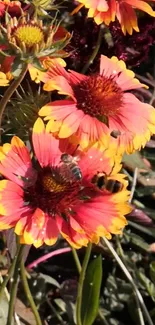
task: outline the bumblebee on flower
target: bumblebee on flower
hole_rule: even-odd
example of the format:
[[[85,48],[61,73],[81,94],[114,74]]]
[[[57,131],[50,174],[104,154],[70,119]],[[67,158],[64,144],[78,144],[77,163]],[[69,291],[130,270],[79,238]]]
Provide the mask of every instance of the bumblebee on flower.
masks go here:
[[[17,137],[13,137],[11,144],[7,143],[0,148],[0,172],[6,179],[0,180],[0,229],[2,230],[14,227],[16,234],[20,236],[21,242],[27,244],[33,244],[38,247],[44,243],[51,245],[55,243],[60,233],[70,244],[76,248],[87,245],[89,241],[97,243],[101,235],[111,239],[111,234],[119,234],[127,223],[124,215],[128,213],[131,209],[128,204],[129,193],[126,188],[128,183],[124,179],[124,175],[114,175],[123,185],[122,190],[116,193],[99,189],[92,181],[94,175],[103,170],[108,175],[111,171],[109,160],[103,153],[95,148],[91,148],[85,153],[79,150],[75,152],[75,146],[71,145],[66,139],[62,140],[57,139],[48,133],[40,117],[34,125],[32,138],[35,155],[39,164],[34,166],[28,150],[22,141]],[[79,158],[77,165],[81,173],[82,177],[78,178],[70,165],[64,163],[62,158],[65,153],[73,157],[78,154]]]

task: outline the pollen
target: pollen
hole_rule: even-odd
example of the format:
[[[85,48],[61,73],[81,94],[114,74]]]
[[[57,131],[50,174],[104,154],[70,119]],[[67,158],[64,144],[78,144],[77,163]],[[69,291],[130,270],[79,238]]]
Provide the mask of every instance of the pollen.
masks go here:
[[[16,29],[13,36],[14,36],[17,41],[21,43],[25,43],[25,44],[27,47],[31,47],[36,44],[38,44],[44,40],[44,36],[43,32],[39,26],[30,24],[23,24],[16,28]]]
[[[44,176],[42,180],[42,184],[45,191],[46,190],[48,192],[52,192],[56,193],[65,191],[66,187],[66,185],[56,180],[55,175],[47,174],[45,175]]]
[[[107,77],[98,75],[96,76],[90,76],[86,79],[80,82],[78,85],[74,86],[74,94],[76,98],[77,102],[77,107],[85,112],[84,113],[97,118],[104,121],[104,116],[107,117],[114,116],[119,110],[122,105],[122,101],[123,95],[121,90],[117,84],[113,77]]]

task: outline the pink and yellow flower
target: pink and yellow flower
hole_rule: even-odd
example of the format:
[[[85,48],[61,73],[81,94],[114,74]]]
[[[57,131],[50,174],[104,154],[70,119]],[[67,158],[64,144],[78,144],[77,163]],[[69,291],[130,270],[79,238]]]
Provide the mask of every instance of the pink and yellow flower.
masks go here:
[[[83,0],[79,0],[77,1],[81,3],[80,4],[72,13],[76,13],[77,12],[84,6],[88,9],[88,17],[90,18],[94,18],[94,20],[99,26],[102,22],[109,26],[110,22],[115,22],[115,18],[117,18],[121,26],[122,30],[125,35],[127,31],[131,36],[133,30],[139,32],[137,17],[135,12],[135,8],[143,11],[154,17],[155,17],[155,10],[154,12],[152,8],[147,2],[149,1],[135,0]]]
[[[74,134],[77,138],[81,146],[85,148],[91,143],[99,142],[105,148],[108,144],[107,136],[108,138],[114,131],[117,135],[115,140],[115,135],[111,140],[111,147],[118,146],[120,152],[126,151],[130,153],[145,146],[150,137],[155,131],[155,111],[152,106],[141,102],[129,91],[135,89],[145,86],[138,81],[132,71],[127,69],[125,63],[114,56],[110,59],[102,55],[100,62],[100,73],[88,76],[72,71],[68,72],[60,66],[53,66],[47,74],[43,81],[45,82],[44,89],[48,91],[56,89],[61,94],[67,95],[68,98],[51,102],[40,109],[39,115],[43,117],[48,121],[47,126],[48,131],[57,133],[60,138],[64,138],[69,137]]]
[[[127,223],[124,215],[130,212],[130,208],[127,202],[129,197],[129,193],[126,189],[127,183],[124,179],[124,175],[119,174],[113,175],[113,178],[119,180],[123,185],[121,191],[113,193],[104,189],[101,190],[91,181],[96,173],[101,172],[108,174],[110,170],[108,158],[105,158],[103,153],[92,147],[86,154],[78,149],[78,161],[75,166],[81,174],[79,178],[69,163],[65,163],[62,159],[62,153],[68,153],[70,157],[75,159],[75,146],[70,145],[67,140],[60,140],[55,138],[48,132],[44,125],[43,121],[39,118],[35,123],[32,137],[34,150],[37,162],[33,165],[29,151],[22,141],[16,136],[12,138],[11,144],[7,143],[0,148],[0,172],[6,179],[0,180],[0,229],[2,230],[14,227],[16,234],[20,236],[21,243],[32,244],[37,248],[44,243],[51,245],[55,243],[60,233],[75,249],[86,245],[90,241],[98,244],[100,236],[105,236],[110,239],[112,234],[119,234]]]

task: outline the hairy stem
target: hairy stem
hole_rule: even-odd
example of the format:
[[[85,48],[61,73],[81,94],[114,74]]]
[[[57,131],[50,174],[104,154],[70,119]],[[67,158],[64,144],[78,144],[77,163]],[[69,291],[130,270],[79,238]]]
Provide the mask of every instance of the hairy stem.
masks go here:
[[[77,253],[76,249],[72,247],[72,252],[73,256],[77,269],[78,273],[80,274],[80,273],[82,269],[80,261]]]
[[[80,274],[80,276],[78,286],[77,300],[76,305],[76,315],[77,325],[82,325],[81,318],[81,313],[82,299],[83,287],[86,271],[88,264],[91,252],[92,246],[92,245],[93,244],[89,243],[86,249],[86,251]]]
[[[30,305],[30,306],[32,310],[36,321],[36,325],[42,325],[42,320],[41,322],[40,316],[38,312],[37,308],[34,301],[30,290],[29,287],[26,275],[26,272],[23,259],[20,262],[21,281],[22,281],[25,293]]]
[[[23,252],[25,246],[24,245],[20,245],[20,247],[17,258],[14,271],[13,280],[10,293],[9,309],[8,311],[7,324],[5,325],[9,325],[13,323],[12,322],[14,311],[14,307],[15,299],[17,294],[18,280],[19,270],[20,262],[22,258]]]
[[[17,251],[11,264],[7,274],[4,278],[2,284],[1,282],[0,291],[0,298],[2,297],[4,290],[7,285],[8,282],[12,276],[13,275],[16,263],[20,248],[21,248],[21,245],[18,245],[17,247]]]
[[[81,72],[84,74],[85,72],[86,74],[86,72],[91,64],[92,64],[97,55],[100,48],[101,43],[102,39],[103,32],[104,28],[104,25],[101,25],[100,28],[98,35],[98,39],[97,40],[96,45],[89,59],[85,65],[84,66]]]
[[[14,80],[11,84],[7,89],[4,94],[4,95],[1,100],[0,103],[0,141],[1,139],[1,129],[3,113],[4,113],[6,106],[11,97],[20,84],[24,78],[25,75],[27,71],[27,65],[24,65],[23,69],[21,73],[17,79],[14,79]]]

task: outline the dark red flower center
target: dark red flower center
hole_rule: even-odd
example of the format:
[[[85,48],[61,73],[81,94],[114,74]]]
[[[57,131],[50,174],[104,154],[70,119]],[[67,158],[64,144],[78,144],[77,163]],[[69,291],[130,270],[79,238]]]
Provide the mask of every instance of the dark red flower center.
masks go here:
[[[71,213],[72,207],[80,198],[81,185],[81,181],[77,180],[72,173],[69,166],[51,168],[49,167],[44,168],[38,172],[37,180],[35,184],[25,189],[25,197],[24,197],[26,204],[29,204],[33,208],[39,208],[46,213],[54,217],[58,213],[64,213],[68,211]]]
[[[109,78],[99,75],[94,76],[90,76],[86,79],[82,81],[77,85],[73,87],[74,92],[77,102],[77,107],[82,110],[87,114],[97,118],[104,122],[104,117],[114,116],[119,110],[122,104],[123,95],[121,90],[114,79],[114,77],[109,77]]]

